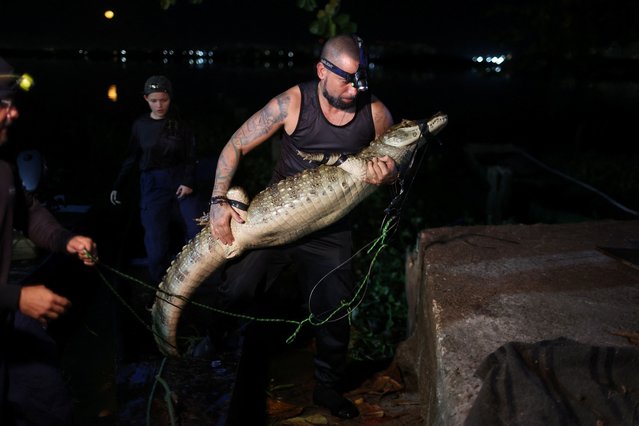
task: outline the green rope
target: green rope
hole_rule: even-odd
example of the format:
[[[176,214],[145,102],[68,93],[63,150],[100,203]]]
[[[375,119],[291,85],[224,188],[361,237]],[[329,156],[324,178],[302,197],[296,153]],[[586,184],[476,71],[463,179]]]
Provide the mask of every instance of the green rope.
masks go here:
[[[162,361],[158,372],[155,377],[155,380],[151,390],[147,404],[146,421],[147,426],[151,425],[151,415],[152,403],[156,387],[159,382],[162,385],[165,391],[164,399],[167,406],[167,410],[169,414],[170,424],[174,426],[176,425],[174,411],[173,402],[171,398],[171,392],[170,388],[167,383],[161,376],[163,370],[167,359],[165,356]]]
[[[295,331],[285,340],[287,344],[291,343],[297,336],[304,324],[308,323],[313,326],[320,326],[332,320],[341,310],[346,310],[350,322],[352,311],[363,299],[363,292],[370,278],[373,267],[383,249],[387,246],[386,241],[390,228],[396,225],[395,221],[396,217],[391,217],[388,221],[384,220],[380,235],[368,245],[367,254],[374,253],[366,275],[363,278],[352,298],[348,301],[342,300],[339,307],[335,308],[326,318],[320,321],[316,321],[316,316],[312,313],[302,321],[273,318],[260,318],[226,311],[204,304],[186,299],[186,302],[198,307],[222,314],[246,320],[262,322],[281,322],[296,325]],[[170,424],[176,426],[175,411],[171,395],[170,385],[161,377],[167,358],[165,357],[162,361],[151,390],[147,404],[146,421],[147,426],[151,424],[151,417],[152,403],[158,383],[162,386],[165,392],[164,398],[169,416]],[[97,261],[89,252],[85,250],[86,255],[93,259],[96,264],[120,276],[156,292],[156,297],[168,303],[172,302],[157,295],[161,293],[166,296],[178,298],[185,300],[182,296],[175,295],[159,289],[109,266]],[[147,330],[160,339],[165,340],[144,321],[109,282],[102,272],[98,268],[98,273],[102,280],[116,297]],[[353,257],[366,248],[366,246],[356,252]]]
[[[170,298],[177,298],[200,308],[221,314],[249,321],[262,322],[287,323],[295,326],[293,333],[286,339],[286,343],[293,342],[306,322],[312,326],[321,326],[331,321],[341,312],[346,311],[350,321],[353,309],[363,300],[363,292],[370,277],[374,265],[383,249],[387,246],[385,242],[391,227],[395,225],[395,217],[391,217],[389,221],[385,219],[379,236],[366,246],[353,255],[353,258],[368,246],[367,254],[374,253],[366,275],[358,286],[356,292],[350,300],[342,300],[339,306],[330,312],[326,318],[318,320],[316,315],[310,312],[307,317],[300,321],[281,318],[263,318],[227,311],[194,301],[179,295],[172,294],[142,281],[101,262],[97,262],[90,253],[86,252],[87,255],[96,261],[96,265],[104,268],[126,279],[156,292],[156,298],[172,305]],[[174,346],[167,342],[142,319],[109,282],[99,269],[98,273],[106,285],[117,298],[145,328],[158,338],[170,346]],[[160,297],[161,293],[167,298]]]

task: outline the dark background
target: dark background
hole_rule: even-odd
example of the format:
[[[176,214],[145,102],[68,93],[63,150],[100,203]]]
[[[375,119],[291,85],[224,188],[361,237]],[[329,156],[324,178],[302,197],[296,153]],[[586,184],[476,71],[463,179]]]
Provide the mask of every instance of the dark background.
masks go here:
[[[484,182],[487,167],[504,166],[515,176],[509,203],[500,220],[512,222],[561,221],[630,217],[596,194],[536,166],[523,158],[493,154],[469,162],[468,146],[478,145],[522,148],[556,172],[563,172],[636,210],[637,191],[637,146],[631,138],[638,109],[637,59],[639,3],[628,1],[521,1],[451,2],[343,0],[341,7],[367,42],[373,66],[370,73],[372,91],[386,103],[395,118],[423,118],[441,110],[449,114],[450,124],[441,137],[445,143],[422,169],[427,197],[438,197],[436,213],[422,196],[415,202],[425,204],[415,214],[425,217],[423,225],[437,226],[453,223],[481,223],[488,220],[484,210],[490,183]],[[294,0],[181,2],[163,11],[159,1],[77,1],[61,2],[4,0],[0,5],[0,51],[21,71],[31,72],[37,82],[31,93],[19,95],[22,116],[12,130],[14,143],[43,150],[50,163],[52,192],[61,191],[81,203],[104,202],[125,147],[131,121],[147,109],[140,96],[141,83],[151,74],[167,74],[175,83],[176,103],[195,129],[202,158],[213,158],[239,124],[274,95],[314,75],[314,64],[323,38],[308,32],[316,12],[302,11]],[[246,166],[252,170],[244,184],[258,191],[268,175],[270,152],[266,149]],[[471,61],[479,55],[504,55],[509,59],[498,68]],[[535,214],[531,202],[560,213]],[[117,87],[118,101],[106,99],[107,88]],[[198,64],[194,52],[200,48],[207,61]],[[109,22],[102,15],[109,8],[117,15]]]

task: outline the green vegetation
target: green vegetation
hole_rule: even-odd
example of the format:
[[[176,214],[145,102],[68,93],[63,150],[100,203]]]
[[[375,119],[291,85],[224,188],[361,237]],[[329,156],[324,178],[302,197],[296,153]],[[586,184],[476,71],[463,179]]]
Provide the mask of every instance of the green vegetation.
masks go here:
[[[352,22],[348,14],[340,13],[341,0],[329,0],[325,2],[323,8],[319,5],[317,0],[296,0],[297,7],[301,9],[315,14],[315,19],[309,25],[309,32],[314,35],[324,38],[328,38],[341,33],[351,33],[356,32],[357,28],[356,23]],[[178,0],[160,0],[160,7],[165,10],[175,6]],[[192,4],[201,4],[204,0],[187,0]]]

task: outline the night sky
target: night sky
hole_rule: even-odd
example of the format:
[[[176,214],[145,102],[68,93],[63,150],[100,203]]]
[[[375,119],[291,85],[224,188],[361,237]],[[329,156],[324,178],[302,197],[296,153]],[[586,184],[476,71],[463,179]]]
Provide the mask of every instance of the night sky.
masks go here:
[[[45,1],[3,0],[0,5],[0,23],[4,37],[0,41],[0,48],[18,47],[115,48],[213,47],[222,43],[235,42],[270,43],[308,43],[317,39],[307,29],[315,14],[298,8],[295,0],[254,1],[250,0],[205,0],[199,5],[190,4],[187,0],[178,0],[178,5],[165,11],[161,9],[159,0],[130,1],[118,0],[86,1],[81,0],[58,2]],[[429,45],[441,51],[452,51],[467,54],[495,45],[490,34],[493,28],[484,12],[492,2],[460,1],[437,2],[421,0],[396,1],[367,0],[343,0],[341,11],[349,14],[358,25],[358,32],[369,42],[407,42]],[[107,8],[115,11],[117,17],[109,22],[102,15]]]

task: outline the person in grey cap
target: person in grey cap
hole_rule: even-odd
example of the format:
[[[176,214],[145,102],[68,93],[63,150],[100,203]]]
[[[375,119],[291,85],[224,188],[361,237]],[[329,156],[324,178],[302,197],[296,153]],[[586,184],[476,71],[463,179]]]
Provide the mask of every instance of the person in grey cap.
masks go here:
[[[91,238],[75,234],[64,228],[44,206],[30,193],[23,189],[16,171],[14,154],[7,147],[9,126],[20,116],[13,99],[21,80],[6,61],[0,57],[0,425],[71,425],[73,405],[58,365],[56,344],[47,331],[47,324],[67,311],[71,304],[68,299],[53,292],[42,284],[12,284],[8,283],[12,256],[13,229],[19,229],[38,246],[53,252],[65,252],[78,257],[87,265],[94,265],[97,255],[96,245]]]
[[[159,75],[149,77],[144,84],[144,98],[151,110],[137,118],[133,124],[127,153],[112,187],[110,198],[112,204],[117,205],[121,203],[119,196],[127,181],[136,167],[140,170],[140,216],[144,231],[144,243],[147,256],[150,279],[154,285],[159,284],[174,255],[183,244],[196,235],[201,228],[196,221],[203,213],[205,207],[195,193],[196,172],[195,139],[189,126],[178,116],[175,106],[172,106],[173,90],[170,80],[164,76]],[[169,237],[175,234],[172,230],[172,225],[177,222],[181,224],[181,241],[173,243]]]

